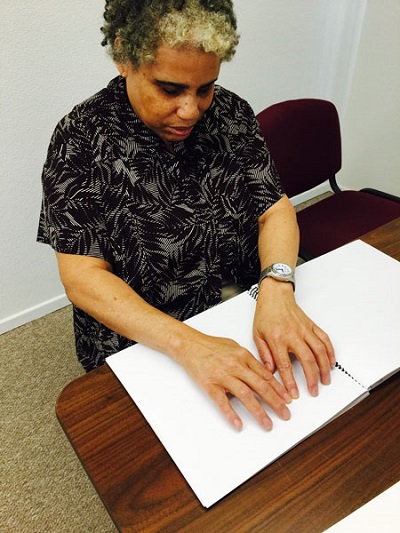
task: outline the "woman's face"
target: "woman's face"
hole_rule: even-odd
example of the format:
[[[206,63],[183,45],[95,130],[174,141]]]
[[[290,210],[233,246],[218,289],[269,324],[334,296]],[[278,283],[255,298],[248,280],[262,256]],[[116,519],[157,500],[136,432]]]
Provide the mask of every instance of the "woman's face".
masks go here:
[[[164,43],[158,49],[155,62],[151,64],[145,64],[135,69],[132,64],[122,65],[117,65],[119,71],[126,79],[127,92],[130,103],[134,110],[141,119],[152,131],[166,142],[184,140],[189,136],[194,126],[200,119],[212,103],[214,92],[214,84],[218,77],[220,68],[220,61],[216,55],[198,50],[179,47],[172,48]]]

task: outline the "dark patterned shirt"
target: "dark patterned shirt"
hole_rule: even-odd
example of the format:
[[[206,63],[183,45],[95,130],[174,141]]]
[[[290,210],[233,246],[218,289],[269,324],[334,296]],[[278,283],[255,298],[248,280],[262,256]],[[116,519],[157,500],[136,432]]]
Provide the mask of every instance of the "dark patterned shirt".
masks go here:
[[[251,108],[247,103],[229,91],[217,86],[212,105],[185,141],[174,143],[175,153],[169,151],[162,140],[144,125],[131,108],[126,93],[124,80],[119,77],[110,82],[108,87],[74,108],[57,126],[53,134],[43,172],[43,201],[37,241],[50,244],[57,252],[92,256],[106,260],[111,264],[113,272],[127,283],[150,304],[182,321],[220,302],[222,282],[228,280],[247,288],[258,279],[259,268],[257,245],[257,218],[283,195],[283,191]],[[74,325],[78,358],[86,370],[99,366],[107,356],[134,343],[108,329],[78,308],[74,307]]]

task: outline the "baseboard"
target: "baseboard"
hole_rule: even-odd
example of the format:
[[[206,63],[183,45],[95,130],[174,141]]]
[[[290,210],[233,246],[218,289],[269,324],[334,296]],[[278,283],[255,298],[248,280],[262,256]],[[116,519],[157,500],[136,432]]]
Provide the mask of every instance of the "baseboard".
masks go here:
[[[318,196],[327,192],[332,192],[332,188],[330,187],[329,182],[325,182],[308,191],[292,197],[290,199],[293,205],[296,206],[301,203],[306,202]],[[338,183],[339,188],[343,191],[348,190],[352,190],[352,188],[345,185],[341,183]]]
[[[290,199],[293,205],[295,206],[299,204],[310,200],[315,197],[330,191],[332,190],[327,182],[326,182],[304,193],[291,197]]]
[[[65,294],[63,294],[42,303],[0,320],[0,334],[5,333],[46,315],[70,304],[70,303]]]

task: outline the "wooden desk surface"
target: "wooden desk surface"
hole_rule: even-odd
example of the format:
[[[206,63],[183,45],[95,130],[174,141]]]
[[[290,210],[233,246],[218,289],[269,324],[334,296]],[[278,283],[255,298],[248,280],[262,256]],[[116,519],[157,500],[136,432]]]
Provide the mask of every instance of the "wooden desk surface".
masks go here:
[[[56,407],[58,419],[118,529],[125,532],[192,532],[213,533],[264,532],[321,532],[400,480],[400,377],[399,373],[374,390],[369,397],[294,448],[208,510],[203,508],[154,433],[108,366],[105,365],[71,382],[59,396]],[[367,235],[362,239],[400,261],[400,218]]]

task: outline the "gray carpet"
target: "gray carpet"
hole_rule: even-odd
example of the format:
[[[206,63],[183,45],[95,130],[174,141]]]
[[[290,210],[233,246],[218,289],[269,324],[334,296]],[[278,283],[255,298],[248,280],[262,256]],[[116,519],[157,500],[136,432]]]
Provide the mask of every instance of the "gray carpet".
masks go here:
[[[55,415],[56,400],[63,387],[83,372],[76,359],[73,337],[71,307],[69,306],[47,316],[0,336],[1,387],[0,392],[1,421],[0,462],[0,531],[21,533],[106,532],[116,532],[115,527],[62,430]]]

